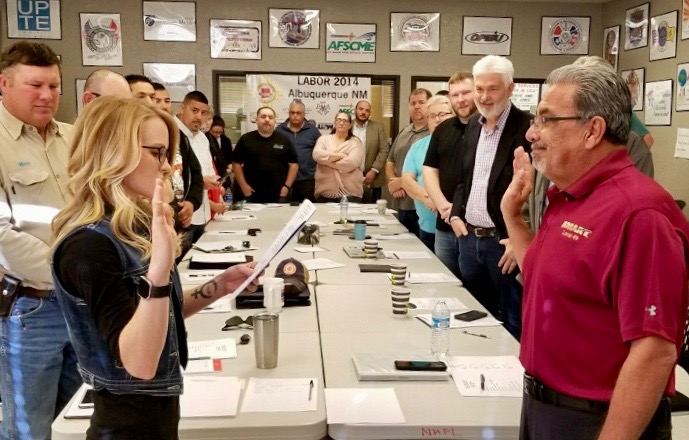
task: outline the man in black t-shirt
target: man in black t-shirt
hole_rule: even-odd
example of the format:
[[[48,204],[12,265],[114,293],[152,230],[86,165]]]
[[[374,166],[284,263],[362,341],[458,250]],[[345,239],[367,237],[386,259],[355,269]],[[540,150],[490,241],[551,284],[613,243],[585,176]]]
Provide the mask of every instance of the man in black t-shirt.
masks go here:
[[[288,202],[291,188],[296,178],[299,166],[295,149],[289,139],[280,134],[275,132],[275,125],[276,115],[273,109],[269,107],[261,107],[257,112],[257,130],[244,134],[236,144],[232,165],[234,174],[243,195],[248,201],[257,203]]]
[[[476,107],[473,97],[474,91],[473,76],[471,72],[465,71],[458,71],[449,80],[449,98],[456,116],[445,121],[438,126],[432,135],[423,168],[423,176],[425,187],[434,204],[439,208],[436,221],[435,252],[438,257],[457,277],[461,278],[459,267],[459,251],[458,240],[449,224],[449,216],[452,206],[452,202],[455,190],[459,181],[461,168],[459,160],[461,156],[459,151],[467,120],[476,112]]]

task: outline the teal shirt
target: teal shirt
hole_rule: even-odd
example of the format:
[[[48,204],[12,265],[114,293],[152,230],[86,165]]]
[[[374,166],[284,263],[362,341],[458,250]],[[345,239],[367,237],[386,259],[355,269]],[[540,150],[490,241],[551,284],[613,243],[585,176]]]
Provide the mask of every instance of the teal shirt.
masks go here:
[[[641,137],[642,137],[649,133],[649,131],[645,125],[641,121],[633,111],[630,118],[630,129]]]
[[[426,136],[412,144],[405,158],[403,166],[402,173],[414,173],[416,176],[416,181],[420,186],[424,186],[423,182],[422,169],[423,165],[430,142],[431,136]],[[414,203],[419,220],[419,226],[421,230],[428,233],[435,234],[436,214],[427,209],[422,202],[414,200]]]

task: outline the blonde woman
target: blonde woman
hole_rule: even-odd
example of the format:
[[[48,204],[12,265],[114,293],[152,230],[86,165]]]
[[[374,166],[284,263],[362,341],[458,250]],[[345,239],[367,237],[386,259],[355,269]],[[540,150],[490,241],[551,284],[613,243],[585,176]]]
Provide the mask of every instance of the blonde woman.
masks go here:
[[[94,388],[94,411],[86,438],[130,439],[138,438],[177,439],[180,396],[182,389],[180,366],[186,366],[187,352],[184,319],[234,289],[252,273],[253,264],[234,266],[194,291],[183,292],[173,261],[179,247],[170,208],[164,201],[164,181],[170,172],[178,141],[178,129],[169,115],[153,107],[128,98],[101,97],[88,105],[76,122],[68,167],[70,200],[53,222],[54,249],[52,266],[55,288],[77,355],[82,379]]]
[[[336,116],[333,129],[330,135],[322,136],[317,141],[313,151],[313,158],[317,163],[315,179],[315,196],[317,202],[338,202],[344,194],[353,202],[360,202],[363,195],[363,167],[365,155],[364,147],[361,141],[352,134],[352,120],[349,112],[339,111]]]

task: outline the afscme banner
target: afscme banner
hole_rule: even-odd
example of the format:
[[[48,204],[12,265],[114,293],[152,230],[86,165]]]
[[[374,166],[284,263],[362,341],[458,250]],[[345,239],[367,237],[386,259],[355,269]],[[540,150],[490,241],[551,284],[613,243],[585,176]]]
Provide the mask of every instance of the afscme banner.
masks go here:
[[[246,99],[247,131],[256,130],[256,112],[260,107],[269,106],[275,110],[277,117],[277,123],[282,123],[288,118],[289,106],[293,101],[301,101],[306,107],[306,119],[315,125],[324,133],[329,132],[332,128],[337,111],[344,110],[353,113],[357,102],[371,99],[371,82],[369,77],[331,76],[289,75],[258,74],[246,76]]]

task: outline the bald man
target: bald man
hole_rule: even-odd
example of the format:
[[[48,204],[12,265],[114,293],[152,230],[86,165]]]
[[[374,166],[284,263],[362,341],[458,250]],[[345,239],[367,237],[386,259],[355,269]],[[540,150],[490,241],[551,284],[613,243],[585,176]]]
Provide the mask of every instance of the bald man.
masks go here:
[[[119,96],[126,97],[131,95],[130,89],[129,85],[124,77],[118,73],[107,69],[97,69],[87,77],[82,98],[82,102],[84,106],[100,96]]]

